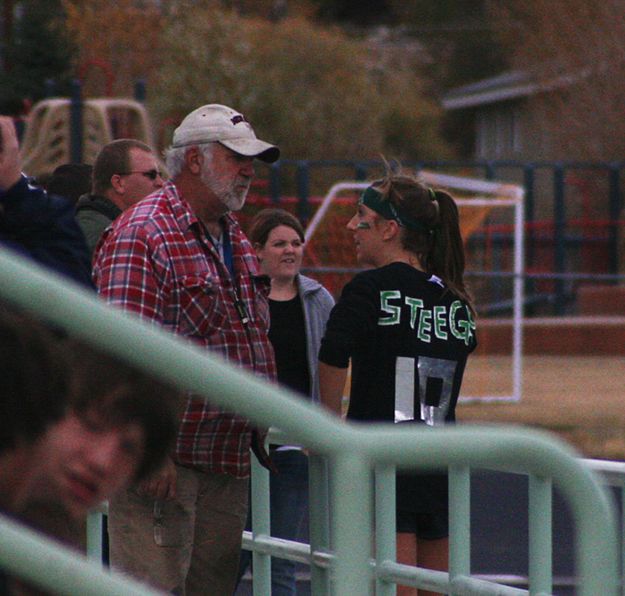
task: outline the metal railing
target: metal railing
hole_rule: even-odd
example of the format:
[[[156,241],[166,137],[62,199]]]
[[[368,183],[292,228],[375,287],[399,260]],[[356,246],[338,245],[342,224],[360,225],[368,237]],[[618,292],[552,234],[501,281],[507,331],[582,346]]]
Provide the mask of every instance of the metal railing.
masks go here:
[[[255,461],[252,471],[252,530],[244,532],[243,547],[253,552],[254,562],[252,581],[254,594],[269,594],[271,582],[270,571],[270,557],[279,557],[310,566],[310,582],[313,594],[329,594],[327,572],[333,560],[328,517],[318,512],[327,512],[327,493],[329,480],[324,459],[310,454],[309,492],[311,501],[318,505],[311,507],[311,539],[309,544],[276,538],[270,535],[269,485],[269,472]],[[515,586],[529,586],[532,594],[551,594],[553,587],[576,585],[572,578],[565,584],[555,581],[552,570],[552,482],[544,477],[529,475],[529,554],[530,574],[524,576],[517,573],[471,574],[466,575],[471,581],[461,583],[468,588],[452,593],[457,594],[471,593],[509,595],[529,594],[526,590]],[[375,543],[378,547],[377,560],[386,561],[378,566],[373,557],[369,564],[378,583],[376,593],[380,596],[394,594],[392,586],[397,583],[433,590],[444,590],[449,586],[447,574],[407,566],[394,563],[395,508],[387,505],[394,502],[394,474],[391,466],[378,470],[375,479]],[[466,521],[471,519],[470,478],[462,469],[452,468],[450,474],[450,510],[456,521],[452,523],[453,544],[459,549],[458,556],[468,571],[471,567],[470,532]],[[601,460],[579,459],[582,465],[598,473],[600,482],[606,486],[619,489],[619,501],[625,506],[625,463]],[[279,445],[287,440],[277,429],[272,429],[268,441]],[[621,569],[625,569],[625,526],[618,533],[620,537],[620,551],[623,557]],[[498,466],[491,471],[512,472]],[[625,584],[621,582],[623,595]]]
[[[333,478],[328,493],[331,514],[332,572],[324,586],[331,585],[333,594],[365,596],[372,593],[371,561],[373,500],[369,477],[372,468],[389,475],[396,466],[408,469],[431,470],[449,466],[457,480],[452,484],[450,530],[450,575],[419,571],[420,578],[455,594],[479,594],[486,587],[470,576],[469,530],[463,498],[471,467],[505,467],[532,473],[540,484],[554,482],[569,502],[576,523],[577,539],[576,555],[581,596],[616,595],[618,588],[617,544],[614,509],[592,472],[578,462],[571,450],[544,433],[508,428],[408,429],[377,425],[357,426],[338,422],[333,416],[285,391],[278,389],[165,331],[105,305],[92,294],[47,271],[4,247],[0,252],[0,296],[48,320],[99,349],[123,359],[158,378],[198,394],[210,396],[212,402],[249,417],[262,426],[280,425],[289,439],[307,446],[312,452],[326,459]],[[38,556],[39,583],[47,585],[56,568],[52,555],[46,557],[27,540],[25,533],[0,533],[0,564],[16,574],[24,574],[27,563]],[[375,578],[379,586],[392,590],[392,575],[404,572],[394,564],[393,541],[377,543]],[[540,540],[530,573],[530,588],[536,595],[547,590],[540,558],[545,547]],[[98,574],[91,577],[88,591],[61,589],[60,593],[107,593],[105,580]],[[386,490],[379,505],[386,512],[395,506]],[[86,574],[92,565],[76,559],[76,567]],[[20,551],[18,563],[10,553]],[[328,555],[323,547],[318,556]],[[57,552],[46,547],[44,552]]]

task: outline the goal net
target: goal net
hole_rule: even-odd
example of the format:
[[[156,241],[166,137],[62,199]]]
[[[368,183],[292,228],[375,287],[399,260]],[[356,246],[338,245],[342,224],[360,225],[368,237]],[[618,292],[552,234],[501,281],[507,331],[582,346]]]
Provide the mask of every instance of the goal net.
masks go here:
[[[517,185],[501,183],[428,171],[419,171],[419,177],[429,186],[449,192],[459,205],[461,232],[464,240],[467,261],[466,278],[476,299],[478,348],[469,359],[463,382],[461,401],[517,401],[521,400],[522,368],[523,279],[524,253],[523,188]],[[360,269],[356,261],[352,236],[345,226],[353,214],[357,198],[360,192],[370,185],[365,182],[344,181],[334,184],[320,203],[306,230],[306,252],[304,268],[320,281],[337,297],[345,284]]]

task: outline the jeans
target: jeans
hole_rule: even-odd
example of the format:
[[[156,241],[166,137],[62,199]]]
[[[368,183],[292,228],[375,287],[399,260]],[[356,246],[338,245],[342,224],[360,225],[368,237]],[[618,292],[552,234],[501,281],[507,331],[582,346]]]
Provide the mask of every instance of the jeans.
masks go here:
[[[284,451],[272,451],[271,457],[279,473],[270,475],[270,505],[271,515],[270,519],[272,536],[297,541],[302,539],[303,525],[308,507],[308,458],[301,450],[288,450]],[[295,576],[296,565],[294,561],[272,557],[271,572],[272,596],[297,596]],[[241,557],[240,576],[251,563],[251,551],[243,550]],[[248,514],[248,523],[246,529],[251,529],[251,518]]]

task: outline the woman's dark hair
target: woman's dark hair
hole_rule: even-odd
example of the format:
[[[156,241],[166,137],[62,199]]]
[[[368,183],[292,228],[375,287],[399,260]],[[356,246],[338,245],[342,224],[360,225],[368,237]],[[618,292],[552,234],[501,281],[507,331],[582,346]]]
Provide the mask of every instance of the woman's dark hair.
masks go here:
[[[460,231],[458,208],[454,200],[448,193],[428,187],[414,176],[401,172],[393,173],[388,166],[385,176],[373,183],[374,188],[381,192],[383,200],[390,201],[398,213],[419,224],[417,229],[402,227],[402,248],[415,254],[428,274],[433,274],[440,278],[451,291],[466,302],[473,312],[472,298],[465,285],[464,278],[465,260],[464,247]]]
[[[283,225],[292,228],[298,235],[301,241],[305,242],[305,235],[303,227],[299,220],[289,212],[283,209],[277,208],[268,208],[260,211],[255,215],[251,222],[248,236],[251,242],[255,245],[264,246],[267,241],[269,235],[274,228]]]

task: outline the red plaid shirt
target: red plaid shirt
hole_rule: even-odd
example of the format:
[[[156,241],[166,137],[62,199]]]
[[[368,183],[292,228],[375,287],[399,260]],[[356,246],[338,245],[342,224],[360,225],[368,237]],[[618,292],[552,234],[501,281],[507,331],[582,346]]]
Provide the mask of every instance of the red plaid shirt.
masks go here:
[[[221,354],[232,362],[252,370],[265,379],[275,379],[275,367],[273,350],[267,336],[269,313],[267,301],[268,285],[266,278],[259,277],[257,259],[250,243],[233,217],[226,215],[223,219],[231,239],[236,285],[200,222],[169,181],[163,188],[124,212],[104,234],[96,249],[93,276],[99,294],[110,303],[138,314],[142,319],[151,321]],[[249,452],[252,429],[248,420],[216,408],[200,399],[190,397],[178,433],[174,458],[177,463],[202,470],[242,477],[249,475]],[[236,305],[237,294],[250,321],[244,324]]]

